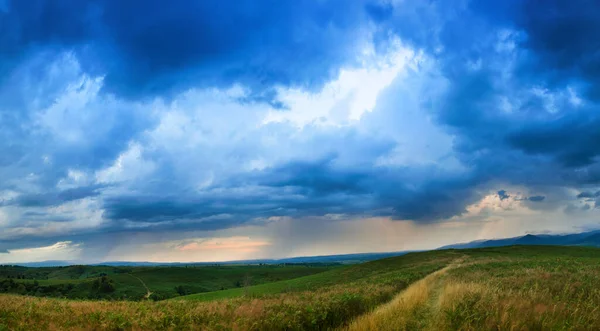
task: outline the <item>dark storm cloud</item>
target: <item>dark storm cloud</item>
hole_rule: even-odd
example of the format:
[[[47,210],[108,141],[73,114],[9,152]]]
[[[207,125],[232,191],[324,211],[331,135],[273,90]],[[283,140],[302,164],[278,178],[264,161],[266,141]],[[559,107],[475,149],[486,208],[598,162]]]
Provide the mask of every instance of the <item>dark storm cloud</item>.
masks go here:
[[[586,198],[590,198],[599,197],[600,195],[600,191],[595,192],[595,193],[587,191],[586,191],[579,193],[577,196],[577,198],[582,199]]]
[[[548,83],[562,84],[581,80],[588,83],[586,95],[596,101],[599,95],[600,71],[600,57],[597,52],[600,42],[596,37],[600,31],[600,25],[597,20],[600,13],[600,4],[596,1],[582,1],[575,3],[557,0],[551,1],[527,1],[520,5],[522,10],[516,21],[519,26],[527,32],[528,39],[522,45],[533,52],[533,57],[530,64],[537,75],[549,76]]]
[[[516,148],[520,149],[529,154],[539,154],[551,156],[566,167],[581,167],[593,164],[599,160],[595,159],[600,155],[600,129],[600,117],[596,114],[578,114],[574,115],[568,115],[562,118],[543,121],[536,121],[517,131],[508,135],[509,143]]]
[[[597,102],[600,91],[600,19],[600,4],[595,1],[572,2],[556,1],[469,1],[464,6],[455,1],[406,1],[396,6],[376,1],[182,1],[166,4],[162,1],[14,1],[0,11],[0,120],[0,188],[20,189],[15,183],[34,173],[46,191],[32,194],[25,190],[16,198],[3,202],[7,206],[42,209],[89,197],[99,198],[105,222],[96,228],[53,238],[16,237],[0,244],[0,249],[28,245],[37,240],[51,244],[58,237],[82,241],[137,231],[175,231],[224,229],[275,216],[307,217],[341,213],[349,217],[388,216],[393,219],[432,222],[463,214],[467,206],[498,189],[495,183],[545,188],[522,200],[540,210],[550,204],[554,188],[577,188],[600,183],[600,113]],[[400,143],[373,139],[380,133],[376,125],[361,135],[345,135],[342,128],[310,140],[298,156],[281,159],[266,168],[217,177],[204,189],[193,188],[192,172],[210,172],[184,151],[151,151],[139,156],[157,164],[150,177],[120,184],[113,192],[92,185],[58,192],[55,185],[74,167],[91,174],[114,163],[135,139],[155,150],[161,142],[143,140],[156,125],[152,110],[136,111],[135,104],[112,102],[124,98],[132,102],[173,95],[192,87],[228,87],[239,83],[253,92],[236,101],[244,105],[267,103],[281,110],[287,106],[277,100],[276,86],[288,86],[316,90],[343,66],[353,66],[360,38],[373,25],[377,51],[388,48],[390,35],[398,35],[403,43],[420,51],[436,65],[435,72],[448,86],[440,96],[427,96],[418,102],[452,139],[451,146],[461,170],[447,171],[439,165],[380,166],[375,160],[389,156]],[[53,105],[64,88],[63,77],[52,77],[47,65],[65,53],[73,53],[81,68],[71,81],[83,74],[105,77],[102,86],[111,98],[54,114],[59,124],[53,135],[42,130],[29,106],[34,100],[44,106]],[[238,154],[239,167],[261,148],[264,136],[245,137],[242,148],[227,149],[227,144],[216,140],[203,159],[219,160],[222,154]],[[322,158],[308,153],[323,146],[329,146],[333,156]],[[31,222],[53,216],[26,211],[21,217]],[[61,139],[60,134],[75,128],[78,139]],[[566,207],[574,213],[592,208],[587,205]],[[344,159],[342,152],[356,149],[358,157]],[[396,99],[393,111],[403,111],[402,98]],[[177,168],[177,160],[190,158],[190,165]],[[501,201],[511,196],[502,189],[496,192]],[[582,192],[577,198],[597,198],[597,194]],[[389,116],[392,128],[404,118]],[[221,130],[209,127],[202,138],[213,139],[207,132]],[[51,156],[51,162],[43,163],[43,155]],[[419,131],[411,140],[423,139]],[[313,134],[308,129],[298,134]]]
[[[69,222],[74,220],[74,218],[61,215],[57,216],[53,214],[46,212],[31,211],[27,211],[22,213],[20,219],[25,223],[30,223],[32,224],[36,222]]]
[[[93,2],[87,1],[79,1],[61,0],[57,1],[37,0],[24,2],[7,0],[6,10],[0,12],[0,47],[3,51],[0,57],[2,63],[0,67],[5,73],[17,61],[29,53],[41,50],[52,49],[59,49],[65,47],[72,47],[86,41],[94,35],[94,25],[89,23],[96,20],[98,12],[94,10]]]
[[[362,2],[265,1],[261,2],[184,1],[166,5],[161,1],[130,1],[62,0],[58,1],[36,0],[29,2],[8,0],[0,14],[0,144],[1,151],[0,160],[0,177],[14,181],[43,169],[38,182],[51,189],[70,167],[93,171],[106,166],[115,160],[140,133],[156,124],[149,111],[136,111],[134,105],[109,104],[110,98],[79,110],[65,109],[62,119],[64,132],[72,126],[86,135],[76,140],[63,141],[33,125],[37,119],[31,111],[33,99],[37,107],[51,106],[65,90],[69,81],[80,77],[53,77],[53,70],[67,54],[73,54],[83,74],[103,77],[102,89],[133,100],[173,95],[190,87],[225,87],[240,83],[253,91],[238,102],[243,103],[264,102],[283,109],[273,88],[277,85],[291,85],[313,89],[334,76],[342,65],[352,64],[359,41],[370,18]],[[15,184],[3,181],[0,188],[5,188]],[[50,156],[53,162],[43,163],[43,156]],[[342,3],[345,9],[342,13],[338,9]],[[30,82],[36,82],[36,88],[31,88]]]
[[[0,202],[0,206],[36,207],[47,207],[58,206],[65,203],[79,200],[90,197],[96,197],[101,195],[101,190],[107,186],[105,185],[93,185],[91,186],[84,186],[75,188],[67,189],[61,191],[40,193],[41,194],[24,194],[12,199],[5,200]],[[41,216],[45,213],[31,211],[26,213],[23,215],[32,216]]]
[[[103,186],[95,185],[93,186],[72,188],[53,193],[33,194],[19,196],[19,197],[11,201],[6,202],[6,205],[16,205],[22,207],[44,207],[61,205],[61,204],[86,198],[99,196],[101,193],[100,191]]]
[[[528,197],[528,200],[534,202],[540,202],[544,200],[545,198],[545,196],[532,196]]]
[[[359,31],[369,19],[363,1],[303,1],[285,2],[273,0],[261,1],[180,1],[167,4],[160,0],[123,2],[115,0],[53,1],[36,0],[32,2],[9,1],[9,12],[0,13],[1,30],[0,43],[5,59],[15,61],[37,48],[56,50],[69,49],[77,52],[86,69],[106,74],[106,89],[123,95],[137,96],[178,90],[200,85],[215,86],[243,83],[258,91],[267,90],[274,84],[307,86],[318,86],[333,75],[341,65],[352,60],[356,37],[360,38]]]
[[[395,14],[386,21],[407,42],[418,48],[425,50],[440,63],[443,76],[448,79],[450,88],[444,97],[443,105],[434,111],[437,121],[457,135],[456,150],[461,153],[461,160],[476,167],[480,173],[517,184],[526,182],[574,185],[599,181],[594,174],[600,152],[600,117],[595,99],[589,92],[598,89],[600,81],[596,72],[600,66],[600,58],[597,53],[598,41],[593,37],[600,29],[599,21],[600,3],[587,0],[577,5],[562,1],[509,1],[505,2],[471,1],[463,9],[448,2],[434,2],[416,3],[395,9]],[[547,178],[541,173],[534,177],[526,175],[530,166],[533,171],[542,162],[553,169],[552,178]],[[579,92],[580,105],[573,104],[568,96],[569,88]],[[514,103],[510,112],[501,108],[501,98]],[[414,12],[423,13],[418,19],[399,20]],[[577,178],[576,171],[586,167],[586,178]],[[555,94],[550,102],[545,94]],[[549,110],[549,101],[554,108]]]
[[[314,196],[319,196],[337,193],[362,194],[366,193],[365,188],[365,183],[368,179],[369,174],[365,171],[344,169],[336,169],[332,162],[336,160],[328,157],[328,159],[311,162],[302,161],[289,163],[274,169],[262,175],[265,177],[260,181],[260,185],[267,185],[273,187],[292,187],[305,189],[304,193]]]
[[[599,5],[593,2],[563,10],[565,3],[557,1],[540,4],[530,2],[499,5],[481,1],[472,1],[465,11],[451,8],[442,1],[428,4],[407,4],[408,8],[373,7],[368,10],[378,21],[389,22],[405,41],[426,50],[440,62],[443,75],[449,80],[449,89],[440,108],[434,110],[438,122],[457,135],[455,147],[462,161],[475,169],[474,178],[462,179],[445,178],[419,183],[417,190],[404,189],[401,178],[390,178],[372,169],[363,174],[325,167],[299,169],[297,164],[278,170],[290,175],[283,177],[276,171],[274,185],[302,187],[307,192],[326,193],[340,191],[371,194],[375,201],[366,209],[393,208],[389,214],[398,219],[428,220],[462,214],[466,205],[480,197],[476,186],[491,178],[515,184],[578,186],[582,183],[594,182],[592,175],[600,153],[600,119],[597,106],[588,93],[581,95],[584,105],[579,108],[564,95],[566,88],[584,86],[583,91],[590,91],[598,83],[593,72],[600,63],[594,42],[584,43],[600,26],[597,19]],[[550,93],[562,93],[553,100],[556,110],[548,109],[546,97],[536,92],[519,92],[533,87],[543,87]],[[519,99],[515,109],[508,113],[499,108],[499,97]],[[512,48],[510,56],[498,50],[502,42]],[[546,196],[539,195],[526,198],[532,202],[543,202]],[[407,12],[424,14],[408,20],[401,20]],[[505,82],[498,80],[508,68],[511,77]],[[514,29],[503,39],[499,37],[504,29]],[[582,178],[574,177],[583,168],[588,177]],[[538,61],[538,66],[524,71],[532,62]],[[500,199],[508,197],[507,193],[499,190]],[[539,169],[542,163],[549,171]],[[508,61],[516,63],[507,67]]]
[[[146,223],[168,223],[174,228],[186,228],[190,226],[203,230],[214,229],[219,223],[206,223],[201,219],[226,216],[220,227],[225,228],[244,223],[254,219],[275,216],[288,216],[298,218],[331,214],[373,216],[388,216],[398,220],[409,219],[422,222],[430,222],[451,217],[465,212],[465,206],[476,201],[480,197],[472,188],[477,185],[476,179],[465,176],[430,178],[425,181],[427,171],[404,168],[338,168],[335,157],[329,157],[321,160],[294,162],[256,172],[252,175],[232,179],[227,187],[216,186],[200,194],[190,196],[185,193],[169,196],[138,197],[105,199],[104,216],[118,223],[123,220]],[[182,219],[199,219],[198,223],[172,223]]]
[[[505,190],[501,190],[497,192],[498,196],[501,199],[499,200],[504,200],[509,198],[510,196]]]

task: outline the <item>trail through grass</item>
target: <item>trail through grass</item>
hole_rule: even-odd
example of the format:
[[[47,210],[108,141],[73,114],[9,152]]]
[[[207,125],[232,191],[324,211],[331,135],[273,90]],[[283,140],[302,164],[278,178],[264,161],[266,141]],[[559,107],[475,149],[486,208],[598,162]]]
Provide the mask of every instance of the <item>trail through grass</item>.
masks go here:
[[[138,280],[143,286],[146,289],[147,293],[144,298],[147,299],[149,299],[153,293],[150,290],[146,284],[142,279],[138,277],[133,275],[134,274],[127,274],[130,276]]]
[[[434,273],[415,283],[402,292],[392,301],[368,314],[359,317],[348,326],[347,330],[359,331],[370,330],[600,330],[600,255],[600,251],[581,248],[541,247],[505,247],[464,251],[470,256],[461,264],[454,264]]]
[[[248,287],[230,295],[236,295],[229,298],[211,301],[193,300],[168,300],[156,302],[96,301],[78,301],[35,298],[11,295],[0,295],[0,325],[12,330],[51,329],[105,329],[162,330],[185,329],[220,330],[332,330],[388,301],[397,293],[416,281],[431,273],[444,267],[458,255],[453,251],[406,255],[402,259],[391,258],[361,264],[282,282]]]
[[[443,279],[448,270],[452,268],[456,268],[463,259],[456,261],[440,270],[434,272],[411,285],[405,290],[398,294],[392,301],[379,307],[374,311],[360,317],[351,323],[347,329],[348,331],[387,330],[426,330],[430,329],[434,330],[430,324],[435,315],[439,313],[439,297],[443,284]]]
[[[26,297],[17,295],[0,295],[0,330],[68,329],[119,330],[330,330],[338,328],[354,330],[600,330],[600,249],[580,247],[515,246],[495,248],[423,252],[361,264],[285,281],[259,285],[231,291],[214,291],[217,300],[208,300],[207,295],[191,295],[184,300],[146,301],[80,301]],[[160,278],[154,278],[152,285],[145,276],[144,281],[153,291]],[[140,283],[130,276],[122,275],[139,287]]]

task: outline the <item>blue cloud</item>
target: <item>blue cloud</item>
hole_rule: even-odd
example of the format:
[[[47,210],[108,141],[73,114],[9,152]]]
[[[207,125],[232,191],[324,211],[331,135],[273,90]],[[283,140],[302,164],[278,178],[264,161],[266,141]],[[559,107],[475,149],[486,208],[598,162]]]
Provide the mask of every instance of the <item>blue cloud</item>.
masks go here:
[[[595,142],[600,141],[600,131],[597,129],[600,124],[600,117],[593,113],[581,113],[573,115],[567,115],[557,118],[541,121],[532,121],[527,126],[516,131],[508,135],[508,140],[511,145],[529,154],[547,155],[556,159],[556,161],[567,167],[581,167],[591,165],[597,162],[597,158],[600,154],[600,147]]]
[[[584,198],[590,198],[599,197],[600,195],[600,191],[595,192],[595,193],[587,191],[586,191],[579,193],[577,196],[577,198],[581,199]]]
[[[57,206],[69,202],[79,200],[90,197],[98,197],[101,193],[101,189],[105,186],[101,185],[93,185],[91,186],[85,186],[68,189],[56,192],[47,192],[39,194],[28,194],[22,195],[12,200],[7,201],[0,205],[14,205],[22,207],[40,207]]]
[[[545,198],[545,196],[532,196],[528,197],[528,200],[534,202],[540,202],[544,200]]]
[[[107,90],[125,96],[146,96],[150,94],[175,92],[194,86],[217,86],[243,84],[261,93],[276,84],[317,87],[335,75],[340,66],[352,63],[355,51],[364,45],[354,43],[362,37],[364,27],[371,19],[364,2],[329,1],[325,2],[303,1],[290,2],[241,0],[234,3],[218,1],[183,1],[166,5],[161,1],[98,1],[92,0],[59,2],[38,0],[31,4],[13,1],[9,4],[10,12],[2,14],[3,27],[0,43],[8,55],[3,62],[16,61],[38,48],[60,51],[66,49],[76,52],[87,70],[105,75]],[[345,11],[338,11],[341,5]]]
[[[596,171],[600,150],[595,142],[600,139],[597,128],[600,123],[595,98],[589,93],[599,86],[594,69],[600,67],[593,42],[586,42],[600,27],[595,19],[600,7],[591,1],[579,7],[559,1],[544,2],[544,10],[540,10],[533,2],[504,2],[472,1],[463,9],[456,9],[443,2],[417,3],[395,9],[394,19],[411,14],[412,19],[387,21],[407,43],[426,51],[439,62],[442,74],[449,82],[449,88],[440,107],[433,109],[438,123],[457,135],[456,151],[461,152],[464,161],[477,167],[481,174],[517,184],[527,181],[565,183],[557,178],[569,178],[572,185],[598,182]],[[551,170],[551,176],[544,176],[542,172],[530,177],[528,166],[533,166],[544,159]],[[575,175],[575,170],[588,167],[587,176]],[[575,103],[572,94],[579,94]]]
[[[499,200],[504,200],[509,198],[510,196],[505,190],[501,190],[497,192],[498,196],[501,199]]]
[[[67,237],[76,242],[133,232],[212,230],[231,228],[277,216],[304,218],[335,214],[344,217],[386,216],[398,221],[435,222],[464,214],[468,206],[494,190],[502,201],[511,196],[497,185],[519,185],[541,194],[522,199],[532,208],[548,208],[564,188],[580,190],[579,199],[595,199],[599,194],[588,191],[600,184],[600,114],[598,107],[600,60],[595,36],[600,32],[600,6],[591,1],[576,6],[562,1],[547,1],[541,11],[534,1],[470,1],[459,7],[455,1],[406,2],[395,5],[378,1],[184,1],[166,5],[161,1],[9,1],[0,11],[0,117],[0,194],[16,194],[0,202],[16,215],[7,230],[23,226],[42,227],[43,220],[67,223],[90,215],[47,213],[48,208],[92,200],[101,225],[65,234],[16,235],[3,239],[2,249]],[[263,120],[271,113],[290,110],[278,95],[292,88],[302,93],[316,93],[342,69],[360,65],[357,55],[371,45],[377,54],[387,54],[396,41],[422,55],[377,98],[377,106],[358,120],[329,126],[313,121],[301,128],[287,122],[265,124]],[[228,94],[223,91],[235,85],[249,91]],[[566,207],[573,212],[589,212],[587,205]]]

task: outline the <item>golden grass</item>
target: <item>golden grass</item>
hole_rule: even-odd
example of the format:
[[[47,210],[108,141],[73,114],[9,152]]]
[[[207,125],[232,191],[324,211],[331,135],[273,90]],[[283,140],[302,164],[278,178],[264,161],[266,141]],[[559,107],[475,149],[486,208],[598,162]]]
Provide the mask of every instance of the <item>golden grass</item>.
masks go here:
[[[600,330],[600,290],[598,286],[600,279],[600,267],[596,262],[549,259],[540,261],[520,261],[488,267],[484,264],[465,269],[458,269],[448,275],[439,297],[439,314],[434,317],[433,324],[437,330]],[[578,268],[570,268],[574,264]]]
[[[490,295],[488,287],[484,285],[476,283],[464,283],[453,281],[449,281],[444,284],[442,291],[439,296],[439,302],[440,308],[445,309],[456,309],[456,303],[466,296],[472,295],[476,293],[484,295]]]
[[[286,293],[259,298],[245,297],[240,298],[205,302],[171,300],[158,302],[98,301],[82,301],[46,298],[37,298],[15,295],[0,295],[0,331],[3,327],[13,330],[149,330],[192,329],[213,330],[265,330],[294,329],[300,330],[318,327],[318,323],[341,324],[346,320],[363,312],[365,308],[375,305],[395,291],[395,286],[374,283],[351,287],[343,286],[335,286],[317,291]]]
[[[30,297],[14,295],[0,295],[0,331],[10,330],[239,330],[326,330],[344,325],[354,318],[393,298],[395,294],[426,275],[447,265],[456,255],[451,252],[443,253],[422,253],[357,265],[336,273],[327,273],[322,277],[306,277],[306,282],[320,281],[304,290],[254,294],[249,292],[242,296],[214,301],[191,301],[179,300],[130,302],[126,301],[84,301]]]
[[[346,329],[352,331],[381,330],[594,330],[600,330],[600,266],[596,261],[548,260],[506,260],[483,259],[474,261],[471,259],[461,265],[451,265],[430,275],[415,283],[399,294],[392,301],[353,321]]]
[[[79,301],[36,298],[13,295],[0,295],[0,330],[264,330],[328,330],[338,327],[354,330],[600,330],[600,250],[577,248],[534,248],[511,247],[449,253],[443,260],[434,263],[437,252],[427,254],[434,259],[396,266],[393,259],[357,266],[352,272],[363,272],[369,276],[359,280],[344,282],[339,277],[338,284],[305,291],[267,294],[257,297],[250,296],[206,302],[177,300],[156,302],[94,301]],[[407,258],[418,260],[423,255],[414,255]],[[457,262],[464,252],[465,258]]]
[[[436,316],[434,321],[435,329],[442,330],[552,330],[556,329],[567,330],[600,330],[600,312],[597,305],[598,300],[565,300],[551,296],[547,290],[542,288],[526,290],[507,290],[488,282],[475,283],[452,280],[446,283],[439,299],[441,314]]]
[[[418,327],[422,327],[423,319],[428,314],[427,310],[430,297],[440,277],[448,271],[451,265],[435,272],[416,282],[399,294],[390,302],[378,308],[374,311],[360,317],[354,321],[348,326],[347,330],[352,331],[383,330],[412,330]]]

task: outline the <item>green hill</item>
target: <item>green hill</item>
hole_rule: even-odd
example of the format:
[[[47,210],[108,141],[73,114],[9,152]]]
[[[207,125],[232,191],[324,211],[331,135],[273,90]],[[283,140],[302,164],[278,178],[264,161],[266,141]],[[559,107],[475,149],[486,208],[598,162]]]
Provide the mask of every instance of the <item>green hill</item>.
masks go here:
[[[15,293],[28,295],[77,299],[141,300],[148,297],[148,293],[151,292],[150,299],[159,300],[193,293],[217,291],[239,287],[278,281],[310,275],[342,267],[338,265],[318,264],[301,264],[299,265],[258,265],[208,266],[132,267],[96,266],[77,265],[73,266],[32,268],[16,266],[0,266],[0,293]],[[94,283],[102,280],[111,285],[102,290]]]
[[[176,329],[237,330],[319,330],[341,328],[356,330],[559,330],[567,329],[600,330],[600,315],[597,308],[600,304],[600,249],[584,247],[534,246],[509,246],[504,247],[423,252],[343,267],[307,276],[232,289],[190,295],[163,301],[78,301],[9,295],[0,295],[0,329],[116,329],[171,330]],[[155,277],[146,277],[150,284],[159,282],[162,277],[168,278],[169,267]],[[233,270],[223,270],[224,275]]]
[[[202,293],[175,298],[175,300],[209,301],[217,299],[234,298],[242,296],[252,296],[257,297],[282,293],[288,293],[304,291],[311,291],[343,284],[355,284],[360,287],[362,282],[369,282],[398,289],[404,288],[409,283],[445,266],[451,259],[458,257],[457,253],[450,251],[444,252],[433,252],[411,253],[401,257],[393,257],[337,269],[304,277],[242,288],[235,288],[223,291]]]

